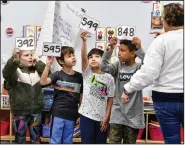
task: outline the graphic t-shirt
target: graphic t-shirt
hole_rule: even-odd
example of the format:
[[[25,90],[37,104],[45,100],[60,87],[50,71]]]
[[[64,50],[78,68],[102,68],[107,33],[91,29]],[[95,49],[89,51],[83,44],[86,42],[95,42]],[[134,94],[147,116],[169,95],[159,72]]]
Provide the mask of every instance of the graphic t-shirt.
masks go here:
[[[65,72],[61,70],[62,71],[56,71],[55,73],[51,74],[50,79],[51,77],[53,88],[54,86],[54,100],[52,106],[52,110],[51,112],[53,116],[59,117],[70,120],[76,120],[76,119],[78,115],[78,106],[80,99],[80,94],[82,93],[83,89],[83,81],[82,74],[76,71],[74,75],[69,75],[65,73]]]
[[[113,97],[115,88],[114,85],[114,78],[109,74],[108,73],[100,74],[93,73],[90,67],[88,67],[83,73],[83,79],[84,83],[83,92],[83,96],[81,105],[79,111],[80,114],[93,120],[100,121],[102,121],[106,113],[106,111],[107,101],[108,97]]]

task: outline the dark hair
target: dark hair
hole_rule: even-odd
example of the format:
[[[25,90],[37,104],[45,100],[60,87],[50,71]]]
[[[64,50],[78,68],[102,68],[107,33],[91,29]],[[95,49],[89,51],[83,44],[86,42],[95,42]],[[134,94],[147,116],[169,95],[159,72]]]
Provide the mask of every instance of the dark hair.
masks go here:
[[[94,54],[100,55],[102,58],[104,51],[103,50],[96,48],[94,48],[90,50],[87,56],[88,58]]]
[[[135,51],[137,51],[136,45],[131,42],[133,41],[125,39],[124,40],[120,40],[120,46],[122,44],[127,46],[130,52]]]
[[[178,3],[171,3],[164,6],[164,12],[163,10],[164,16],[165,17],[163,17],[167,24],[171,26],[176,26],[174,27],[183,26],[184,24],[184,9],[182,4]]]
[[[61,56],[60,57],[56,57],[56,59],[59,64],[59,65],[63,67],[59,62],[59,60],[63,62],[64,62],[64,56],[67,54],[74,54],[74,48],[67,46],[62,46],[61,51]]]

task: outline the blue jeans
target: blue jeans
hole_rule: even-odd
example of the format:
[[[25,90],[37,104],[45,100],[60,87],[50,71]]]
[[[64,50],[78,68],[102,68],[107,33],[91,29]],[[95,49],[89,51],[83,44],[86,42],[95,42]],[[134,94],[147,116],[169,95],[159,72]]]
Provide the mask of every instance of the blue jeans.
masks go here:
[[[154,101],[153,103],[157,118],[160,124],[163,135],[164,136],[165,144],[181,144],[180,134],[180,130],[182,126],[184,129],[184,103],[174,102],[156,102]]]
[[[98,121],[93,120],[81,115],[80,118],[80,124],[81,136],[82,144],[106,144],[107,140],[107,129],[105,132],[101,132],[100,130],[101,126],[100,127],[100,122]]]
[[[75,123],[74,121],[68,120],[61,118],[53,116],[52,117],[51,127],[50,134],[50,144],[72,144],[73,142],[74,125]]]

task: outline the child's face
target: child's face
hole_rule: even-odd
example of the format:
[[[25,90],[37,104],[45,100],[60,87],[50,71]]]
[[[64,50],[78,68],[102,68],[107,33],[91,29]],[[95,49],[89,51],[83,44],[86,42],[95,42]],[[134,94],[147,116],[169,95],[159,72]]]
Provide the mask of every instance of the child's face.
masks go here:
[[[134,52],[129,50],[130,49],[126,46],[122,44],[119,46],[119,48],[118,57],[120,62],[127,62],[134,58],[135,58]]]
[[[67,53],[69,54],[64,55],[64,65],[68,66],[69,67],[75,66],[76,64],[76,59],[75,54],[71,53],[72,54]]]
[[[20,56],[20,64],[25,67],[29,67],[33,65],[33,60],[32,51],[30,50],[22,50]]]
[[[91,54],[93,55],[89,56],[88,61],[90,67],[93,68],[99,68],[102,60],[102,57],[100,55],[96,54]]]

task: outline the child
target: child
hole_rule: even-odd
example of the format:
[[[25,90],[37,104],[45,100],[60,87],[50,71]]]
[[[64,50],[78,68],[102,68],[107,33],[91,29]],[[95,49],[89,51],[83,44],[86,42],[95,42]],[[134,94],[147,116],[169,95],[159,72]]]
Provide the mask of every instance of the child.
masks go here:
[[[109,61],[111,57],[113,51],[117,42],[117,38],[112,38],[110,41],[110,45],[106,52],[104,54],[102,60],[102,70],[111,74],[114,76],[116,86],[115,97],[113,101],[112,112],[111,110],[110,129],[110,138],[109,140],[111,144],[121,144],[123,138],[123,143],[126,144],[135,144],[136,142],[138,133],[140,128],[144,128],[145,127],[144,122],[143,100],[142,91],[137,91],[131,94],[129,103],[126,105],[122,104],[121,100],[121,96],[123,92],[123,88],[124,84],[128,82],[135,72],[139,69],[140,69],[141,65],[135,62],[136,55],[142,59],[144,58],[144,53],[141,48],[141,42],[139,38],[134,36],[133,41],[127,40],[121,40],[118,55],[119,61],[114,63],[115,64],[109,64]]]
[[[86,38],[85,37],[87,33],[83,32],[81,36],[83,42],[81,51],[83,79],[84,83],[82,103],[80,107],[79,112],[81,114],[80,119],[81,138],[83,144],[95,144],[100,143],[105,144],[107,140],[107,129],[109,122],[114,93],[114,81],[113,77],[109,74],[102,72],[100,67],[101,59],[103,52],[102,50],[95,48],[90,51],[87,56]]]
[[[15,136],[15,143],[20,144],[21,144],[25,143],[26,137],[26,131],[28,126],[30,130],[30,132],[31,142],[35,144],[36,143],[40,143],[41,123],[41,115],[44,106],[43,101],[44,96],[42,92],[42,87],[40,84],[40,77],[44,69],[45,65],[45,64],[40,61],[36,62],[34,62],[34,60],[32,56],[32,51],[30,50],[22,50],[14,49],[13,56],[9,59],[2,72],[3,74],[4,79],[6,80],[8,84],[8,88],[10,99],[10,106],[11,112],[13,116],[13,125]]]
[[[61,52],[61,56],[56,59],[59,64],[63,69],[55,72],[48,77],[48,73],[50,69],[50,67],[53,61],[53,57],[48,57],[47,59],[46,66],[43,73],[41,77],[41,84],[44,85],[52,83],[54,87],[54,100],[52,106],[51,112],[52,116],[51,122],[50,141],[50,143],[59,144],[63,143],[64,144],[72,144],[73,142],[73,136],[75,121],[77,119],[78,111],[78,105],[80,101],[80,96],[82,95],[83,85],[83,81],[82,74],[73,70],[73,66],[77,65],[76,64],[76,58],[74,54],[74,50],[72,47],[64,46],[63,45]]]

